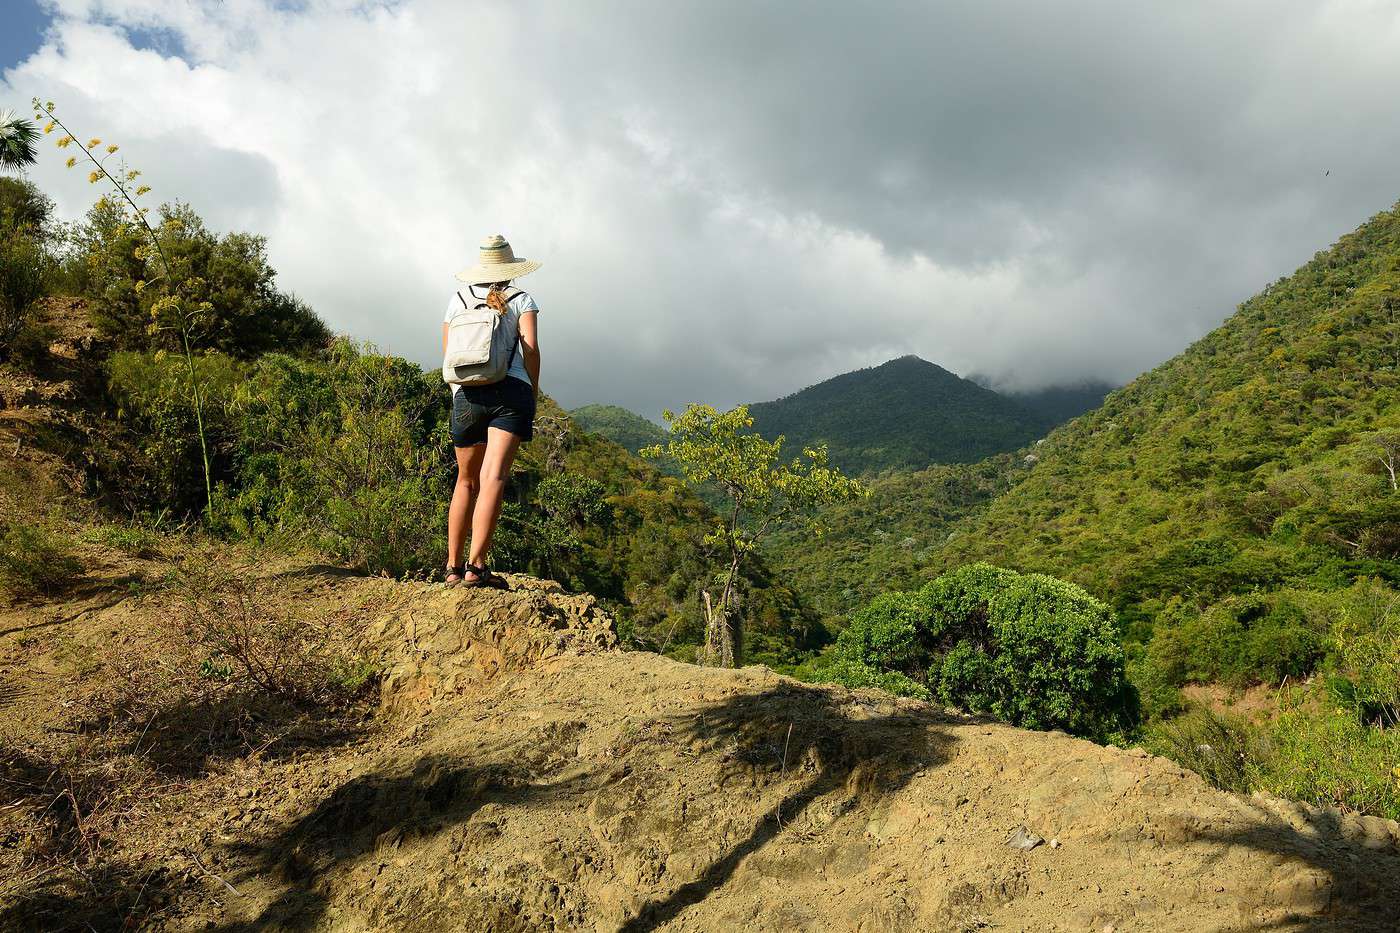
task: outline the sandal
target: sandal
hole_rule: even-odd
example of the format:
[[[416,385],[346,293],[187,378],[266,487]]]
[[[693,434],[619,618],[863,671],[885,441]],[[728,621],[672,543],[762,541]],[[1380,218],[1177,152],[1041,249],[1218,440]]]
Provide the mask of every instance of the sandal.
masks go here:
[[[445,571],[444,582],[447,587],[452,587],[464,584],[467,565],[463,564],[458,566],[447,565]]]
[[[484,586],[501,589],[510,590],[510,585],[506,580],[483,566],[477,566],[468,563],[464,565],[464,570],[473,574],[476,579],[470,580],[463,578],[462,586]]]

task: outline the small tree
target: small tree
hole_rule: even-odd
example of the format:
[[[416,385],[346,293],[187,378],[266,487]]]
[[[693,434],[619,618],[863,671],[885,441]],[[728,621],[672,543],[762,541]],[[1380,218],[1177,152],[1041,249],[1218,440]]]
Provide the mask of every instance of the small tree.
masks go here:
[[[1383,433],[1375,436],[1372,440],[1376,453],[1377,460],[1387,473],[1392,491],[1400,490],[1400,485],[1397,481],[1397,470],[1400,466],[1400,434],[1390,433]]]
[[[754,432],[746,405],[721,413],[709,405],[690,405],[680,417],[667,410],[663,415],[671,429],[668,443],[642,449],[641,455],[648,458],[668,457],[676,463],[687,485],[714,484],[727,500],[714,531],[705,539],[708,545],[721,549],[727,562],[713,582],[720,587],[717,599],[709,585],[701,589],[706,625],[706,639],[701,656],[703,661],[728,667],[737,665],[742,656],[742,627],[737,609],[739,574],[773,524],[782,521],[800,521],[815,532],[821,531],[811,514],[817,506],[851,499],[863,493],[861,485],[828,465],[825,447],[804,449],[802,457],[781,463],[782,436],[770,442]]]

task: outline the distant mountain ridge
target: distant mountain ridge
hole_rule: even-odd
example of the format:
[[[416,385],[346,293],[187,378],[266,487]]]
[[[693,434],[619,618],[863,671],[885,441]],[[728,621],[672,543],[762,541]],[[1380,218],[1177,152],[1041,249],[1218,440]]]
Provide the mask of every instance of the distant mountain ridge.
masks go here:
[[[634,454],[644,447],[665,442],[668,433],[665,429],[640,415],[620,406],[603,404],[590,404],[573,409],[569,413],[575,424],[586,432],[600,435],[618,444]]]
[[[833,464],[855,474],[924,468],[937,463],[971,462],[1022,446],[1043,435],[1050,425],[1045,417],[1006,397],[911,354],[876,366],[839,375],[777,400],[750,404],[755,429],[767,437],[785,436],[790,448],[826,444]]]

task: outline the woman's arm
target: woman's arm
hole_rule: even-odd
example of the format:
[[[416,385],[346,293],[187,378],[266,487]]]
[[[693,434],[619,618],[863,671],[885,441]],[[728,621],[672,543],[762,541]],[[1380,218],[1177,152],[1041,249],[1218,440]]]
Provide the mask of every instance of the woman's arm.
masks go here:
[[[537,313],[533,310],[522,313],[519,317],[519,338],[524,365],[533,385],[536,398],[538,398],[540,387],[540,374],[541,360],[538,342]]]
[[[443,347],[443,353],[446,354],[447,347],[448,343],[449,325],[448,323],[444,322],[442,329]]]

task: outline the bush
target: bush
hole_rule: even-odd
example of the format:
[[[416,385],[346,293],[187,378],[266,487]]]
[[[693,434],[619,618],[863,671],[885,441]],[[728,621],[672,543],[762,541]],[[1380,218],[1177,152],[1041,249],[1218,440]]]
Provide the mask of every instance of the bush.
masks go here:
[[[1020,574],[978,563],[936,579],[916,593],[889,593],[875,599],[855,616],[850,627],[837,640],[834,663],[824,677],[853,686],[865,686],[878,677],[893,674],[937,696],[941,701],[1029,728],[1059,729],[1102,740],[1132,724],[1135,712],[1134,695],[1124,676],[1124,659],[1109,608],[1078,587],[1047,576]]]
[[[134,511],[164,511],[179,517],[200,512],[204,506],[204,476],[194,400],[184,357],[157,352],[114,352],[107,362],[109,391],[115,407],[115,426],[122,432],[117,439],[124,455],[104,458],[98,465],[111,489],[125,507]],[[194,365],[203,400],[203,420],[215,477],[228,473],[234,440],[229,408],[235,389],[244,377],[245,365],[227,356],[215,353],[195,356]]]
[[[1312,673],[1325,654],[1327,629],[1322,612],[1309,613],[1286,593],[1254,594],[1227,598],[1196,614],[1175,602],[1159,615],[1147,653],[1146,663],[1155,670],[1150,676],[1164,685],[1181,686],[1187,683],[1225,682],[1240,687],[1260,682],[1279,685],[1285,678],[1297,679]]]
[[[330,331],[305,304],[276,286],[276,274],[268,262],[264,238],[243,233],[215,235],[187,205],[163,205],[158,226],[162,248],[170,261],[172,281],[187,283],[183,295],[191,306],[206,304],[206,310],[194,321],[191,336],[194,349],[216,351],[245,360],[273,351],[304,353],[321,349],[329,343]],[[162,289],[139,285],[158,279],[159,261],[142,250],[144,235],[115,203],[103,199],[94,206],[72,237],[72,249],[64,276],[91,300],[96,325],[122,349],[180,349],[175,332],[150,333],[151,307],[160,297]]]
[[[317,547],[367,572],[400,575],[440,566],[445,554],[446,510],[451,474],[447,458],[447,397],[433,377],[406,360],[382,356],[343,341],[336,344],[327,363],[312,362],[277,353],[262,357],[237,392],[233,475],[220,505],[221,519],[227,529],[260,538],[279,533],[305,534]]]
[[[22,231],[0,235],[0,360],[7,359],[13,351],[15,342],[30,321],[34,305],[44,294],[48,260],[43,248],[35,238]]]
[[[1264,753],[1257,731],[1243,720],[1219,715],[1204,707],[1196,706],[1184,715],[1149,728],[1144,738],[1144,745],[1154,753],[1171,759],[1195,772],[1215,787],[1243,795],[1251,790]]]
[[[0,522],[0,586],[12,597],[25,598],[56,593],[65,588],[82,569],[75,555],[75,545],[71,538],[54,524],[42,523]]]
[[[1331,707],[1315,711],[1299,707],[1285,712],[1266,730],[1267,762],[1257,772],[1257,786],[1283,796],[1400,820],[1400,730],[1372,727],[1360,722],[1352,712]]]
[[[201,683],[206,689],[260,692],[305,709],[340,709],[353,701],[374,677],[375,666],[352,651],[338,634],[318,620],[300,614],[266,582],[253,575],[250,568],[201,558],[186,559],[176,572],[172,583],[183,610],[173,619],[163,660],[187,684]]]

